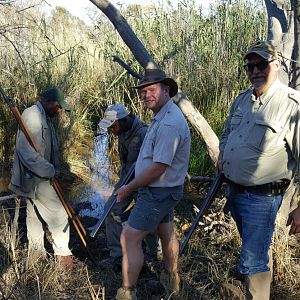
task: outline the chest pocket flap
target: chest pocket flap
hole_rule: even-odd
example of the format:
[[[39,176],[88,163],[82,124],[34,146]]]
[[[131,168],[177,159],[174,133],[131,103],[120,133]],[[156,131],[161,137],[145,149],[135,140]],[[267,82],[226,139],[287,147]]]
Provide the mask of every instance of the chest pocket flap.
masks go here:
[[[274,147],[278,146],[279,144],[283,142],[283,133],[282,135],[283,130],[282,126],[273,122],[267,122],[263,120],[255,120],[255,123],[252,129],[249,134],[248,139],[248,143],[253,147],[261,151],[266,151],[274,149]]]
[[[236,129],[240,124],[241,122],[243,117],[242,112],[238,111],[239,112],[234,113],[231,118],[230,123],[230,130],[232,131]]]
[[[272,122],[267,122],[263,120],[257,120],[256,119],[255,124],[259,124],[258,125],[267,127],[275,133],[277,133],[281,132],[283,128],[279,125],[273,122],[271,123]]]

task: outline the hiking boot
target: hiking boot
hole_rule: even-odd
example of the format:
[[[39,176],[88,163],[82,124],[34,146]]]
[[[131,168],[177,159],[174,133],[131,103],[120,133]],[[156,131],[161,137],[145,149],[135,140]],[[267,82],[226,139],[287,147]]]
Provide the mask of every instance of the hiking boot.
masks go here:
[[[121,268],[122,264],[122,257],[115,257],[109,256],[109,257],[100,261],[100,266],[101,266],[107,269],[112,269]]]
[[[72,269],[73,269],[74,265],[74,263],[72,257],[72,256],[68,255],[70,256],[64,256],[56,255],[56,260],[58,264],[59,265],[64,268],[64,269],[68,271]]]
[[[136,292],[136,288],[130,289],[125,288],[121,287],[122,288],[119,288],[115,297],[116,300],[137,300]]]
[[[160,283],[164,286],[165,290],[166,290],[173,293],[174,294],[178,294],[180,290],[180,278],[177,272],[175,272],[169,273],[168,271],[164,270],[163,270],[160,276]]]
[[[270,288],[272,279],[272,275],[271,271],[266,271],[268,272],[261,272],[248,276],[246,276],[246,300],[269,300],[270,298]]]
[[[235,279],[233,283],[225,283],[221,285],[220,293],[222,297],[222,299],[227,300],[245,300],[245,298],[243,290],[243,286],[241,282],[236,280]]]

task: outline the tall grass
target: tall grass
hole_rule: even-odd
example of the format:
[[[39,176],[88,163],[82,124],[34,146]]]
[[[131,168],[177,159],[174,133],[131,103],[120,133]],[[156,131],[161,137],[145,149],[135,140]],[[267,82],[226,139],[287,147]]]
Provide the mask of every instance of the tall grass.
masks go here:
[[[150,117],[140,102],[136,91],[130,88],[137,82],[118,65],[112,62],[111,56],[116,54],[138,72],[143,73],[141,68],[107,19],[100,14],[94,27],[88,27],[63,9],[58,7],[50,16],[45,16],[40,5],[24,10],[27,4],[33,5],[34,1],[19,1],[0,6],[0,84],[15,100],[21,111],[33,103],[43,89],[50,85],[57,85],[65,92],[72,107],[72,113],[62,115],[57,125],[63,158],[72,172],[79,174],[86,172],[83,158],[90,152],[93,126],[102,115],[107,105],[114,102],[123,102],[131,111],[147,121]],[[121,12],[155,59],[170,76],[174,77],[193,103],[206,118],[216,133],[220,133],[231,102],[239,92],[249,85],[242,68],[243,53],[254,40],[266,37],[266,17],[261,1],[219,1],[207,14],[195,7],[193,1],[181,1],[178,7],[172,9],[166,0],[158,7],[142,7],[133,5]],[[10,250],[19,241],[11,235],[8,223],[0,220],[0,270],[1,274],[0,293],[6,295],[13,290],[12,299],[98,299],[91,282],[105,282],[106,286],[116,288],[121,279],[112,272],[103,274],[95,266],[91,277],[85,266],[76,268],[73,278],[56,269],[52,259],[27,271],[26,249]],[[223,281],[230,281],[233,276],[239,248],[236,228],[221,214],[209,218],[217,225],[206,231],[201,226],[196,232],[191,250],[192,256],[182,258],[181,271],[185,285],[181,299],[221,299],[216,290]],[[295,283],[290,265],[297,262],[295,252],[291,253],[288,242],[277,243],[275,258],[275,294],[284,299],[297,299],[300,291],[290,283]],[[10,169],[17,125],[6,105],[0,101],[0,168],[1,175]],[[205,175],[212,172],[212,165],[206,153],[205,146],[192,128],[192,148],[189,173]],[[175,221],[180,232],[181,220],[186,220],[186,215]],[[216,210],[220,211],[224,201],[219,200]],[[161,299],[160,295],[154,298],[147,294],[147,299]],[[182,207],[181,214],[186,214],[188,208]],[[286,253],[286,258],[282,258],[281,252]],[[224,251],[231,254],[224,257]],[[141,290],[146,287],[142,281]]]
[[[136,83],[136,79],[129,77],[120,66],[112,62],[111,55],[117,55],[142,74],[141,68],[133,58],[131,53],[106,19],[101,15],[94,27],[89,28],[78,19],[72,16],[63,8],[56,9],[49,18],[44,16],[40,6],[25,10],[17,2],[1,7],[1,26],[7,30],[0,35],[1,44],[0,53],[0,83],[16,101],[20,110],[31,104],[41,91],[49,85],[58,85],[69,97],[74,110],[68,120],[69,126],[64,126],[65,135],[63,140],[67,145],[66,149],[73,149],[78,138],[74,140],[74,132],[79,133],[79,137],[85,135],[92,122],[97,121],[107,104],[114,102],[124,102],[131,111],[148,121],[150,115],[143,108],[131,86]],[[175,10],[164,1],[160,7],[150,7],[144,8],[134,5],[127,8],[123,13],[134,30],[158,63],[171,75],[175,78],[194,104],[206,118],[215,131],[219,134],[231,101],[247,84],[242,68],[242,55],[253,40],[264,36],[266,19],[262,6],[255,7],[250,3],[240,0],[231,4],[227,1],[220,1],[209,13],[205,14],[194,6],[193,1],[181,2]],[[1,145],[2,165],[10,162],[14,141],[5,137],[15,135],[16,125],[5,105],[1,103],[1,112],[0,135],[6,142]],[[192,151],[192,173],[204,173],[208,168],[209,162],[202,153],[204,148],[195,142]],[[66,151],[64,157],[72,156],[72,151]],[[194,133],[193,139],[200,139]]]

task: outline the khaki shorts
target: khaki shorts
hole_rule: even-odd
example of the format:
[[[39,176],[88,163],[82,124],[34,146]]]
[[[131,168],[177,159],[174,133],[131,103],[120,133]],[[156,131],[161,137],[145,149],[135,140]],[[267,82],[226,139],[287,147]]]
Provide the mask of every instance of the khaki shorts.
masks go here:
[[[138,190],[138,196],[137,201],[134,207],[131,212],[130,216],[128,220],[127,224],[137,230],[146,231],[155,231],[160,223],[168,223],[173,221],[174,215],[174,207],[178,204],[179,200],[183,198],[183,186],[177,186],[175,187],[169,187],[165,188],[155,187],[143,187]]]

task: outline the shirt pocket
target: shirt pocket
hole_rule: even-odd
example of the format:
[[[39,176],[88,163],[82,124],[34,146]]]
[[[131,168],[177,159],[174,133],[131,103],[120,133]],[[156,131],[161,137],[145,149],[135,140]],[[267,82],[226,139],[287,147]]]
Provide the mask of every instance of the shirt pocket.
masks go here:
[[[236,129],[237,129],[237,128],[241,123],[243,116],[241,112],[239,111],[235,113],[234,113],[231,118],[230,123],[230,131],[232,131]]]
[[[279,145],[281,140],[282,140],[282,136],[283,128],[279,125],[272,122],[270,122],[262,120],[256,120],[254,125],[250,133],[249,132],[248,141],[249,145],[263,152],[271,150],[275,147]]]

